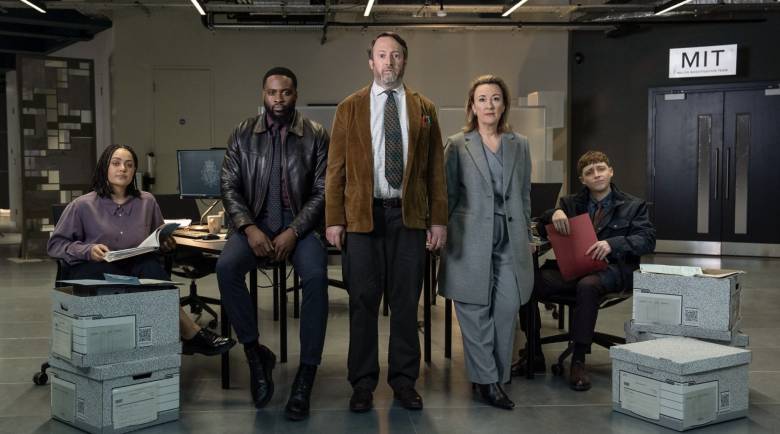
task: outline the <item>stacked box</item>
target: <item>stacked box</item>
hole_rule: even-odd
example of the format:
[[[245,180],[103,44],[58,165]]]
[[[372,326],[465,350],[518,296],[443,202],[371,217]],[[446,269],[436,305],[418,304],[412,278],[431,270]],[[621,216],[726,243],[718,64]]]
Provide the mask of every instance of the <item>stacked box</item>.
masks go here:
[[[674,335],[644,331],[642,327],[636,325],[633,320],[627,320],[624,325],[625,336],[627,343],[640,342],[656,339],[674,337]],[[725,341],[702,339],[702,340],[713,343],[732,346],[740,348],[747,348],[749,344],[749,336],[738,331],[733,331],[731,334],[731,341]],[[652,329],[652,326],[647,326],[643,327]]]
[[[704,426],[746,416],[748,408],[748,368],[751,358],[751,351],[683,337],[671,337],[610,347],[610,356],[612,360],[612,393],[614,410],[678,431]]]
[[[55,288],[52,294],[52,341],[49,361],[51,377],[51,417],[92,433],[123,433],[179,419],[179,369],[181,364],[179,330],[179,290],[171,285],[163,286],[113,285],[76,285],[71,287]]]
[[[633,324],[635,331],[667,335],[691,337],[727,343],[739,338],[735,336],[740,320],[740,299],[741,295],[739,274],[721,278],[695,276],[691,277],[651,273],[643,273],[638,271],[633,274],[634,285],[633,304]]]
[[[55,289],[52,293],[52,332],[51,355],[65,360],[76,367],[89,367],[177,354],[181,351],[179,332],[179,290],[175,288],[128,292],[109,293],[105,290],[98,295],[77,295],[71,287]]]
[[[88,432],[104,434],[129,432],[146,427],[176,420],[179,416],[179,385],[180,355],[166,356],[80,369],[58,358],[51,358],[51,407],[52,417]]]

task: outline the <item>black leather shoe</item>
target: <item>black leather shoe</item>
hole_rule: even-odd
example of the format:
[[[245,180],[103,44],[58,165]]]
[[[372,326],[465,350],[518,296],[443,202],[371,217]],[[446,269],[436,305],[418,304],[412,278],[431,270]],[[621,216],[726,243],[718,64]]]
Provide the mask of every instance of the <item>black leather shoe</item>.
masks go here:
[[[237,342],[230,338],[220,336],[202,327],[191,339],[186,340],[182,340],[182,354],[191,355],[197,353],[209,356],[222,354],[230,350]]]
[[[272,371],[275,365],[276,360],[276,356],[270,349],[263,345],[255,345],[253,346],[245,346],[245,352],[250,372],[250,391],[256,408],[262,408],[271,400],[274,390],[274,385],[272,375]]]
[[[421,396],[416,391],[413,386],[403,386],[394,391],[394,398],[399,401],[400,405],[404,408],[410,410],[421,410],[423,407],[423,401]]]
[[[296,421],[303,420],[309,416],[310,401],[310,397],[317,369],[317,365],[311,365],[301,364],[298,370],[294,381],[291,388],[291,393],[285,408],[285,413],[288,419]]]
[[[525,349],[519,350],[519,358],[511,367],[511,377],[517,377],[526,376],[527,370],[527,353]],[[539,352],[535,354],[533,365],[534,373],[542,374],[546,372],[546,362],[543,353]]]
[[[353,412],[360,413],[367,412],[373,408],[373,395],[372,391],[367,388],[361,387],[357,387],[353,389],[353,393],[349,403],[350,410]]]
[[[509,398],[501,387],[499,383],[494,383],[490,384],[477,384],[476,389],[483,400],[492,406],[503,409],[510,410],[515,407],[515,403]]]
[[[571,389],[578,391],[588,391],[591,387],[591,383],[589,375],[584,362],[578,361],[573,361],[571,364],[569,381]]]

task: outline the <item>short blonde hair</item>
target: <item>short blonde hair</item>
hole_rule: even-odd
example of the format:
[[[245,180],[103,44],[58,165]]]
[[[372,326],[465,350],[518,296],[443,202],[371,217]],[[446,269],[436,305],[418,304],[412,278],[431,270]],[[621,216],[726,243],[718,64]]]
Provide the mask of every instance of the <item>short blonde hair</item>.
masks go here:
[[[489,74],[477,77],[471,84],[468,94],[465,108],[466,116],[466,124],[463,128],[464,132],[469,132],[478,128],[477,116],[473,112],[474,95],[477,87],[484,84],[493,84],[498,86],[501,90],[505,108],[499,120],[497,129],[500,134],[511,130],[508,120],[508,116],[510,107],[510,95],[507,87],[504,81],[500,77]]]

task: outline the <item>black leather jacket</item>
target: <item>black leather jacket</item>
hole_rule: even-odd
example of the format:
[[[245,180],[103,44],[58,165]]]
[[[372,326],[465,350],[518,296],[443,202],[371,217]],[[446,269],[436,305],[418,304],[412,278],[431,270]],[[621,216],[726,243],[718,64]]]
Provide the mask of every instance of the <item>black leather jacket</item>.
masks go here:
[[[611,183],[613,206],[596,230],[597,238],[608,242],[612,251],[607,258],[610,264],[606,272],[614,274],[615,283],[623,286],[624,291],[632,291],[632,274],[640,265],[640,256],[654,252],[656,237],[654,226],[650,221],[648,209],[646,202],[619,190],[615,185]],[[564,197],[560,199],[558,208],[546,211],[541,217],[538,229],[541,236],[546,237],[546,232],[544,225],[551,223],[552,214],[558,209],[563,210],[569,218],[588,212],[589,192],[586,186],[577,194]]]
[[[224,208],[234,229],[241,230],[254,223],[262,211],[268,187],[271,159],[271,145],[264,114],[243,121],[235,128],[228,141],[228,147],[222,167],[221,189]],[[320,229],[323,223],[324,211],[324,186],[329,140],[328,134],[321,125],[305,118],[296,110],[283,148],[282,167],[286,181],[287,192],[295,220],[289,225],[301,238],[310,231]]]

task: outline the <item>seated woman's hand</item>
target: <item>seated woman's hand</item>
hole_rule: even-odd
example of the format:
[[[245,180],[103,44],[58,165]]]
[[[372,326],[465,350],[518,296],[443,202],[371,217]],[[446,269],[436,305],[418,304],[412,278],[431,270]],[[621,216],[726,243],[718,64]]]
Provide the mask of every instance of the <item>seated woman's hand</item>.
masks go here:
[[[103,261],[106,254],[110,249],[106,245],[102,244],[93,244],[90,250],[90,260],[94,262],[98,262]]]
[[[172,236],[168,236],[161,241],[160,248],[161,253],[168,253],[172,251],[176,248],[177,245],[175,240]]]

